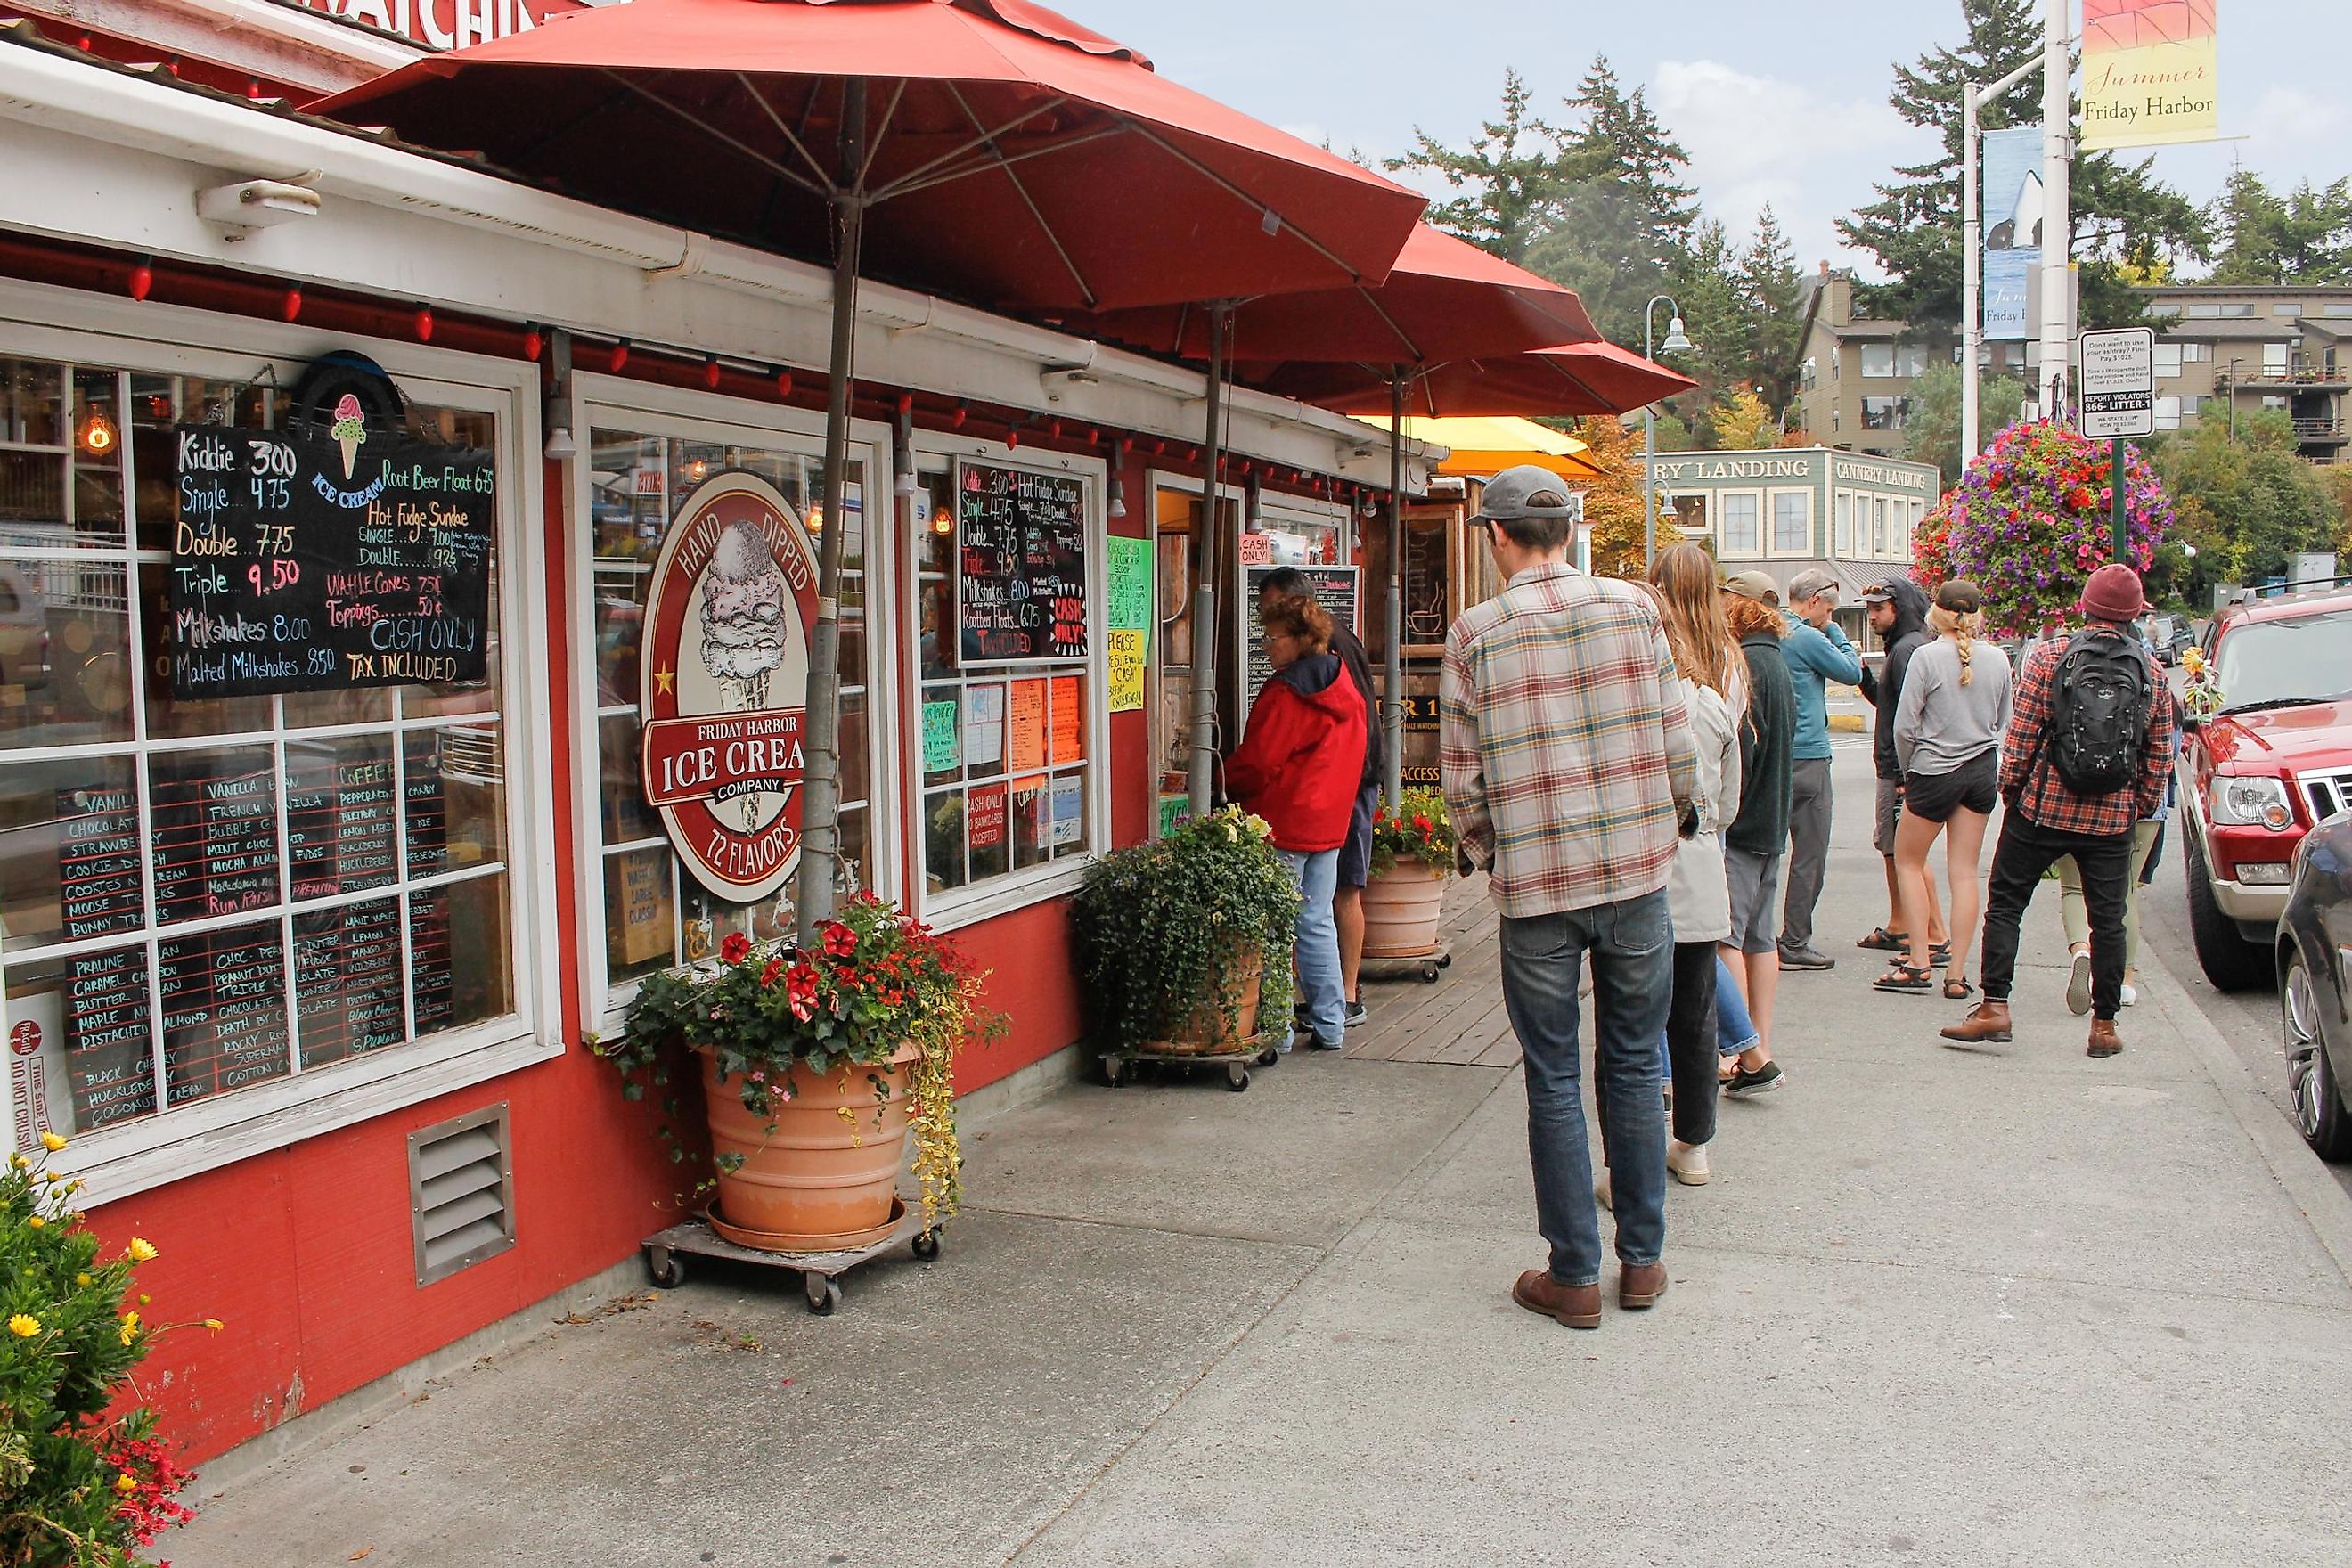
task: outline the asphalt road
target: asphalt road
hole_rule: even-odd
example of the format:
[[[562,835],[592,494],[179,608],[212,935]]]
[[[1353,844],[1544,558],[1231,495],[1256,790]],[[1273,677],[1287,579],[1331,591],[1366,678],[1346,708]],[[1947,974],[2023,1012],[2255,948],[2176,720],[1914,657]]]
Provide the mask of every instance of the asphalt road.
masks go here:
[[[2142,893],[2141,923],[2143,944],[2153,944],[2163,962],[2245,1064],[2266,1100],[2293,1126],[2287,1094],[2279,997],[2274,987],[2226,994],[2212,988],[2197,963],[2188,922],[2185,873],[2177,838],[2169,835],[2155,882]],[[2352,1192],[2352,1164],[2327,1167],[2347,1192]]]

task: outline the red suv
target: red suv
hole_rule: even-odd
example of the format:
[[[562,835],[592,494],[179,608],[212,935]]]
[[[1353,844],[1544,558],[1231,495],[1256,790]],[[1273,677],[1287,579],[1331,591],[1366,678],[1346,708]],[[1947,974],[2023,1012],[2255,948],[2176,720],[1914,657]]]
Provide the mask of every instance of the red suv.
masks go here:
[[[2214,621],[2202,646],[2223,705],[2210,720],[2187,725],[2177,773],[2193,942],[2200,965],[2210,983],[2226,991],[2276,983],[2276,925],[2287,900],[2296,845],[2313,826],[2352,806],[2352,591],[2337,589],[2229,605]]]

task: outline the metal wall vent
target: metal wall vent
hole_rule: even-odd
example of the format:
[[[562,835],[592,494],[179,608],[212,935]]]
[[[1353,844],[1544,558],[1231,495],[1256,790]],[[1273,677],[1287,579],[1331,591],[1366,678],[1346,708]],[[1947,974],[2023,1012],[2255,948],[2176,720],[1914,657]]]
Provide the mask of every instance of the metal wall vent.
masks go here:
[[[508,1105],[503,1102],[412,1133],[407,1142],[417,1286],[427,1286],[509,1248],[515,1245]]]

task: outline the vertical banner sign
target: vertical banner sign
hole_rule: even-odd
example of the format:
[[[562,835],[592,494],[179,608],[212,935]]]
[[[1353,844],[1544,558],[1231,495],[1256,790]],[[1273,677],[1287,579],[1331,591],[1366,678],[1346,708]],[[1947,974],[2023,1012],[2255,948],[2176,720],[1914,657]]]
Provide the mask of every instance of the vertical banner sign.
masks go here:
[[[1984,250],[1982,310],[1984,337],[1989,341],[2021,341],[2035,335],[2036,328],[2030,322],[2029,282],[2040,262],[2044,190],[2039,174],[2042,153],[2042,132],[2037,125],[1984,132],[1982,139],[1980,195]]]
[[[1144,708],[1152,604],[1153,541],[1113,536],[1108,541],[1107,622],[1108,710],[1114,713],[1140,710]]]
[[[2216,0],[2084,0],[2082,147],[2087,152],[2214,140],[2219,136]]]
[[[648,584],[641,669],[642,783],[683,863],[698,881],[723,899],[740,903],[764,899],[788,883],[799,858],[809,644],[816,610],[816,567],[805,525],[781,494],[756,475],[729,471],[710,478],[689,496],[665,537]]]

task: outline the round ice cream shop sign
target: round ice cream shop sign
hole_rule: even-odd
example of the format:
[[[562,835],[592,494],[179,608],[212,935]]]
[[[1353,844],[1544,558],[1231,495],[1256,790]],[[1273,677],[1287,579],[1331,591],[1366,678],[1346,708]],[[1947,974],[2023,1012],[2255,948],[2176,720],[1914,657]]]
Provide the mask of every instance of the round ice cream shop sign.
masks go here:
[[[714,477],[692,492],[665,538],[649,581],[641,658],[642,782],[683,862],[704,886],[730,901],[751,902],[773,894],[793,874],[799,857],[806,690],[817,574],[805,528],[782,495],[753,474],[731,472]]]

